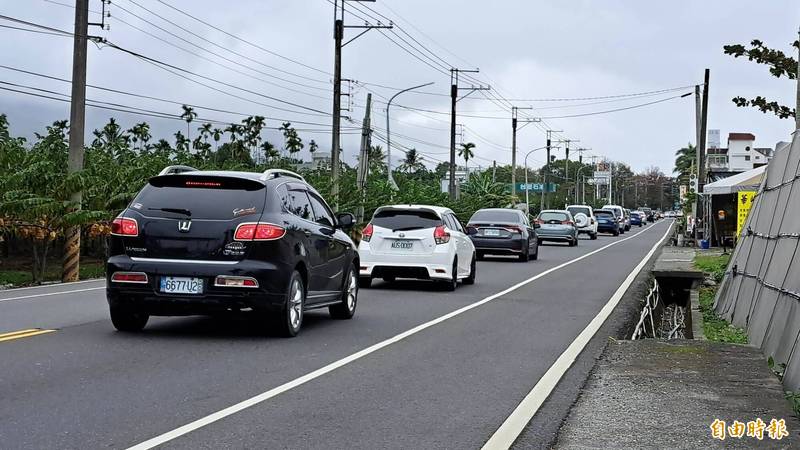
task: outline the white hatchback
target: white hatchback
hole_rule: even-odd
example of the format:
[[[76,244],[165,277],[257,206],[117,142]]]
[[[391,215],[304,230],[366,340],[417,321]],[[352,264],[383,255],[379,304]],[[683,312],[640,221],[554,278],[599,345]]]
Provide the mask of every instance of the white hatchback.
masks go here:
[[[447,290],[455,290],[459,280],[466,284],[474,284],[476,277],[476,253],[475,248],[465,229],[452,210],[443,207],[420,205],[394,205],[377,208],[371,221],[362,232],[362,237],[359,245],[360,267],[360,287],[369,287],[375,277],[391,283],[398,278],[426,279],[440,281]]]

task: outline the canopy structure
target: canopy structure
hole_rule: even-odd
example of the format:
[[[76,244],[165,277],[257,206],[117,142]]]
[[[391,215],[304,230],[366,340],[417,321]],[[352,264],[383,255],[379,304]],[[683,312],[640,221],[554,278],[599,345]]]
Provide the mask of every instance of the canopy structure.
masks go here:
[[[732,194],[741,191],[757,191],[763,179],[767,166],[765,165],[751,170],[740,173],[727,178],[710,183],[704,186],[703,193],[707,195]]]

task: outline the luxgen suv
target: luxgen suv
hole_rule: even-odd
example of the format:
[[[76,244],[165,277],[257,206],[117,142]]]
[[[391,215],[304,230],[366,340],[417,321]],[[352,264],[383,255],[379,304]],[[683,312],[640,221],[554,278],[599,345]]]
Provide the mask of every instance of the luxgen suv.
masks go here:
[[[299,175],[283,170],[269,170],[263,173],[200,171],[184,167],[170,167],[151,179],[126,209],[113,221],[107,272],[107,296],[113,325],[120,331],[139,331],[145,326],[150,315],[181,315],[210,314],[251,310],[270,320],[272,326],[285,336],[295,336],[301,327],[305,310],[327,307],[334,318],[349,319],[355,314],[358,290],[358,253],[346,232],[355,221],[351,214],[334,215],[319,193]]]
[[[441,207],[422,205],[396,205],[380,207],[376,210],[371,221],[362,232],[362,239],[359,245],[360,263],[360,282],[362,287],[369,287],[373,279],[378,277],[388,282],[401,278],[429,279],[438,281],[449,291],[455,290],[460,279],[464,284],[474,284],[476,277],[476,255],[475,248],[462,225],[451,209]]]

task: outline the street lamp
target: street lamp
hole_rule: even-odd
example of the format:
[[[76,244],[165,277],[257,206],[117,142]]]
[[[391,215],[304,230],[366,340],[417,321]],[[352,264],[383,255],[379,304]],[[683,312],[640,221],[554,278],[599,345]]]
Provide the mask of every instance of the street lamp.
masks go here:
[[[530,214],[529,192],[530,190],[528,184],[528,171],[527,160],[528,156],[536,151],[548,148],[548,145],[543,147],[535,148],[527,153],[524,159],[525,173],[525,191],[526,205],[528,209],[528,214]],[[543,185],[542,195],[544,195],[544,187]],[[557,147],[549,147],[552,149]]]
[[[398,187],[393,178],[392,171],[390,132],[390,107],[393,100],[401,94],[412,90],[424,87],[434,84],[434,82],[428,82],[430,83],[423,84],[405,89],[402,90],[393,95],[389,100],[386,109],[386,133],[387,155],[388,183],[394,190],[398,190]]]

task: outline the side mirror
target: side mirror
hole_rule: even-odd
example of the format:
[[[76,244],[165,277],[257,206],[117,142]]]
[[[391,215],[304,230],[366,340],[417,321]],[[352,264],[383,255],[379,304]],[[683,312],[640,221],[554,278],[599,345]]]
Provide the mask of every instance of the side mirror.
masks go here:
[[[354,215],[350,213],[342,213],[337,215],[338,228],[347,231],[351,230],[354,226],[356,221]]]
[[[472,226],[467,226],[466,229],[468,235],[476,235],[478,234],[478,230],[477,228]]]

